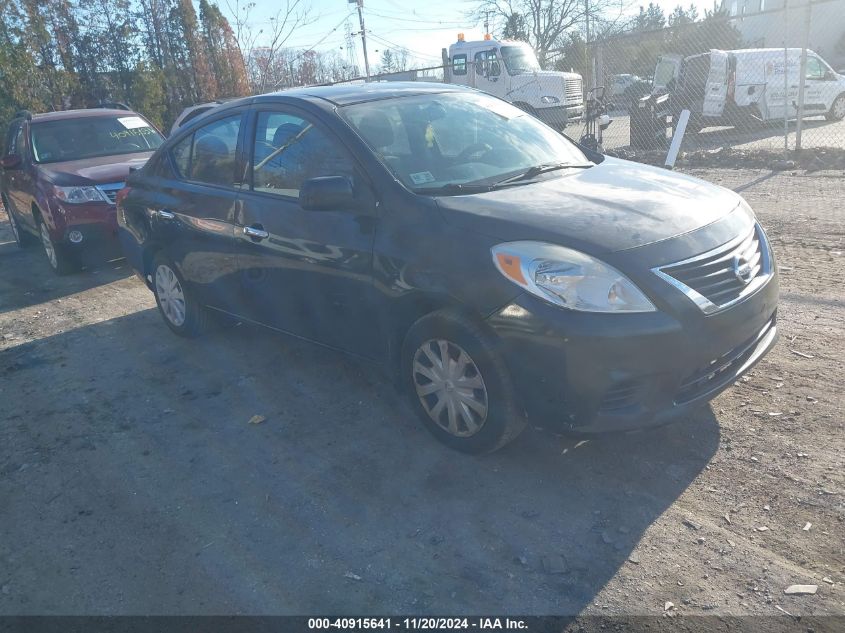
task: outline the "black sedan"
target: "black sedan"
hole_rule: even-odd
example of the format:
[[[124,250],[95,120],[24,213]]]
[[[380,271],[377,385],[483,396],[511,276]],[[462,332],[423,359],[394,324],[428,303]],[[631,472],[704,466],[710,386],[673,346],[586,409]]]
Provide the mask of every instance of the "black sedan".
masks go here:
[[[177,131],[118,195],[120,238],[128,260],[153,291],[166,324],[179,335],[197,336],[215,312],[259,324],[384,364],[409,395],[425,424],[444,443],[467,452],[493,451],[518,435],[529,419],[583,432],[629,429],[666,423],[728,387],[775,345],[778,278],[769,241],[748,205],[734,192],[690,177],[589,152],[517,108],[479,92],[441,84],[395,83],[299,89],[222,104]]]

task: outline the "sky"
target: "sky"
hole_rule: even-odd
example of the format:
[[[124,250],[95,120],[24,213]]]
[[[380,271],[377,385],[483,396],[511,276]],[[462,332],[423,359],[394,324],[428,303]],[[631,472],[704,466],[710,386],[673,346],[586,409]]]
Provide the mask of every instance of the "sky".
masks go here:
[[[481,39],[484,33],[483,24],[475,24],[467,15],[479,4],[477,0],[364,0],[364,17],[368,40],[367,45],[371,68],[377,66],[385,49],[402,47],[408,50],[416,64],[439,65],[441,49],[456,41],[458,32],[463,32],[467,40]],[[346,46],[346,18],[355,34],[360,31],[356,6],[345,0],[302,0],[311,4],[309,23],[296,29],[285,46],[326,51],[334,49],[344,56],[348,54]],[[270,28],[270,18],[276,15],[285,0],[252,0],[256,3],[249,13],[249,24],[252,29]],[[649,3],[635,0],[617,0],[624,3],[622,13],[635,15],[640,5]],[[235,10],[235,0],[218,0],[220,8],[231,18]],[[363,59],[360,36],[355,35],[355,56],[358,66],[363,69]],[[678,0],[655,0],[667,14],[678,4]],[[698,0],[695,3],[703,15],[703,6],[712,7],[712,1],[705,2]],[[691,0],[683,0],[682,4],[687,7]]]

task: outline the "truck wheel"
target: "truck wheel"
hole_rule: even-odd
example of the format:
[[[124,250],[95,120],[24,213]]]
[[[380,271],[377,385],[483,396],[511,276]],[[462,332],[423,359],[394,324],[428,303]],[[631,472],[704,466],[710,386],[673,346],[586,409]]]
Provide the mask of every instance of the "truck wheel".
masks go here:
[[[825,116],[828,121],[839,121],[845,119],[845,93],[838,96],[833,103],[829,112]]]
[[[38,218],[38,224],[39,234],[42,246],[49,263],[54,272],[58,275],[65,275],[79,270],[79,265],[63,244],[54,242],[50,236],[48,228],[42,219]]]
[[[430,432],[439,440],[453,449],[474,454],[494,451],[516,438],[525,427],[526,417],[517,399],[509,373],[490,335],[469,318],[450,310],[440,310],[422,318],[411,327],[405,339],[402,356],[402,373],[413,406]]]
[[[153,279],[153,290],[158,308],[168,327],[176,334],[188,338],[192,338],[198,336],[207,330],[209,319],[208,310],[196,298],[177,271],[175,266],[160,252],[154,259],[152,275]]]

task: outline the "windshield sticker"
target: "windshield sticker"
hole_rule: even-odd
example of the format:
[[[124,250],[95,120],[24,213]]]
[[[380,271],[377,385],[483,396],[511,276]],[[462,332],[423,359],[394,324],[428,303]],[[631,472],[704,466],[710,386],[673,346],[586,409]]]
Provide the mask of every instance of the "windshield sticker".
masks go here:
[[[131,117],[121,117],[117,119],[122,126],[127,129],[145,128],[149,126],[144,120],[137,116],[133,116]]]
[[[428,171],[412,173],[411,172],[410,177],[414,184],[419,185],[427,183],[434,182],[435,180],[434,176]]]

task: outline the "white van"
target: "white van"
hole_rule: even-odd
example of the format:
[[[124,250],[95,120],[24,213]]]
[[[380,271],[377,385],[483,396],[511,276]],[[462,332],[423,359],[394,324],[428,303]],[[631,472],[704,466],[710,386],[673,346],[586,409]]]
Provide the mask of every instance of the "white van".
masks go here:
[[[541,70],[534,51],[528,44],[523,42],[491,39],[488,35],[484,40],[466,42],[459,33],[458,41],[443,51],[446,82],[473,87],[504,99],[533,114],[548,124],[561,130],[568,121],[582,117],[584,109],[584,100],[581,74]]]
[[[690,108],[692,125],[699,128],[709,125],[740,124],[755,120],[792,119],[797,118],[801,55],[801,48],[717,50],[685,58],[675,55],[666,55],[659,58],[656,66],[653,85],[654,92],[671,92],[677,109]],[[845,119],[845,76],[838,74],[814,52],[807,50],[804,101],[804,116],[825,115],[829,121]]]

